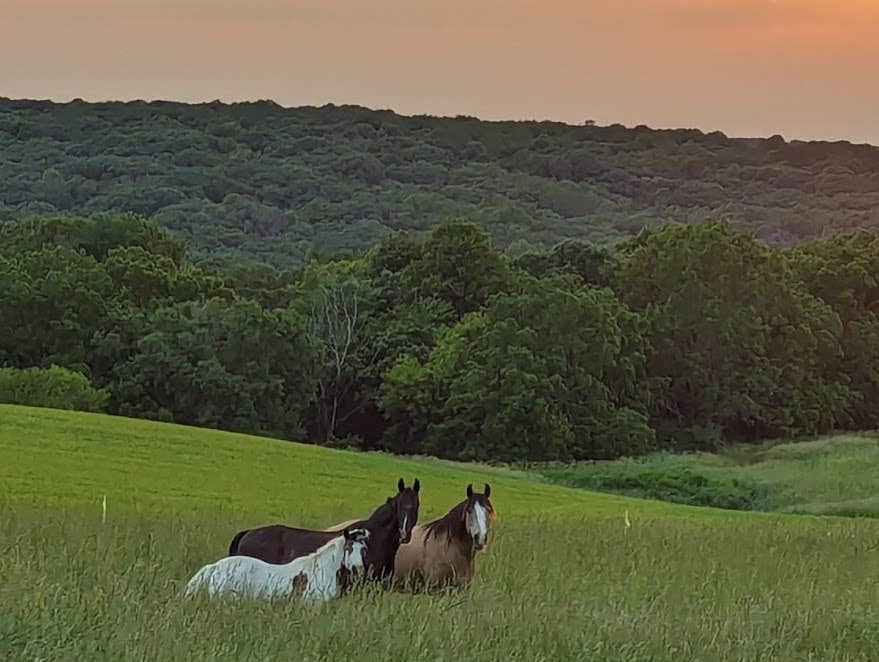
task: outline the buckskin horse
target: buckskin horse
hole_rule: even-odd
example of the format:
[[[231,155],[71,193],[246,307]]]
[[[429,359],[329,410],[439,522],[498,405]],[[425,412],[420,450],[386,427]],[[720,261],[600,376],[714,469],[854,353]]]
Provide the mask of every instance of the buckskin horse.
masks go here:
[[[211,597],[223,595],[234,595],[242,597],[265,597],[284,596],[299,592],[304,601],[323,601],[337,597],[347,589],[352,573],[364,567],[369,532],[362,528],[345,530],[310,554],[296,558],[285,564],[272,564],[247,556],[230,556],[203,567],[189,580],[184,596],[189,597],[203,590]]]
[[[229,556],[239,555],[250,556],[274,564],[282,564],[300,556],[309,554],[338,535],[346,527],[367,529],[370,533],[370,542],[367,549],[366,570],[367,577],[388,581],[393,577],[395,556],[400,543],[410,540],[418,516],[420,483],[416,477],[412,487],[406,487],[402,477],[398,482],[398,492],[375,510],[369,518],[343,523],[323,531],[296,528],[278,524],[240,531],[232,540],[229,550]]]
[[[434,589],[448,587],[465,587],[469,584],[475,572],[475,553],[487,546],[490,523],[496,518],[496,512],[490,499],[491,487],[485,483],[483,494],[475,493],[471,484],[466,487],[466,499],[455,506],[444,516],[414,528],[409,542],[399,547],[395,561],[395,584],[399,587]]]

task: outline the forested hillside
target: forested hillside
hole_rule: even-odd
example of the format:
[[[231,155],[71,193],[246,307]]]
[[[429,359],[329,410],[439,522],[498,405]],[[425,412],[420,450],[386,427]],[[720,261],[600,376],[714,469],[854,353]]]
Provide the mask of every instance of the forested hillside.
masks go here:
[[[189,263],[183,242],[152,222],[128,214],[89,218],[42,218],[0,223],[0,402],[93,410],[323,443],[472,460],[503,461],[613,458],[657,449],[712,449],[723,440],[750,440],[879,427],[879,235],[860,231],[784,248],[762,242],[724,222],[664,225],[608,249],[574,241],[512,259],[495,249],[487,235],[474,224],[458,221],[438,225],[420,241],[403,232],[386,235],[358,258],[311,259],[300,268],[280,272],[267,267],[210,268]]]
[[[786,142],[781,138],[732,140],[717,132],[567,125],[544,122],[485,122],[470,118],[406,117],[357,107],[283,108],[271,102],[231,104],[36,102],[1,99],[0,104],[0,220],[39,214],[133,211],[184,236],[195,259],[218,265],[257,260],[281,267],[300,265],[310,254],[366,248],[390,230],[424,231],[452,218],[467,218],[488,231],[497,247],[518,255],[526,244],[551,246],[571,236],[609,244],[663,220],[693,221],[724,217],[770,242],[785,243],[858,228],[879,227],[879,149],[845,143]]]

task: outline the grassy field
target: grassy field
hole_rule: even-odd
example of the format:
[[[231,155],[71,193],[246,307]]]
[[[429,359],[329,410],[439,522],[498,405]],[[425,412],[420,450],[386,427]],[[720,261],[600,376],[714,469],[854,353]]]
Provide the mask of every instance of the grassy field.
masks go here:
[[[827,515],[879,517],[879,434],[866,433],[840,435],[809,441],[732,446],[719,453],[698,453],[679,455],[661,453],[641,458],[544,468],[541,472],[543,476],[559,483],[632,496],[656,498],[695,504],[710,504],[725,507]]]
[[[341,452],[232,434],[100,416],[0,406],[0,578],[0,660],[310,660],[327,659],[404,660],[871,660],[879,649],[879,521],[697,509],[569,489],[500,470]],[[221,556],[237,528],[276,520],[318,525],[366,513],[392,493],[398,475],[422,479],[423,520],[443,512],[460,499],[467,482],[492,482],[492,496],[500,513],[489,548],[480,554],[477,580],[467,593],[437,597],[361,592],[319,608],[304,608],[293,602],[211,604],[179,601],[180,588],[198,567]],[[100,521],[103,494],[108,500],[107,523]]]

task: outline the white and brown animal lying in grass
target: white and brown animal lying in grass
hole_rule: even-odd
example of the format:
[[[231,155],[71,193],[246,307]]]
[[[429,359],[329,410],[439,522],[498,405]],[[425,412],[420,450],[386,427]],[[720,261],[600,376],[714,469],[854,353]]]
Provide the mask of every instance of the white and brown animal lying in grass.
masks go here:
[[[369,533],[365,528],[345,529],[342,534],[334,538],[310,554],[296,558],[285,564],[273,564],[248,556],[230,556],[203,567],[190,580],[185,591],[185,596],[192,596],[204,589],[209,596],[230,595],[246,597],[270,597],[291,595],[298,592],[305,601],[324,601],[337,597],[347,589],[354,574],[363,568],[368,544]]]

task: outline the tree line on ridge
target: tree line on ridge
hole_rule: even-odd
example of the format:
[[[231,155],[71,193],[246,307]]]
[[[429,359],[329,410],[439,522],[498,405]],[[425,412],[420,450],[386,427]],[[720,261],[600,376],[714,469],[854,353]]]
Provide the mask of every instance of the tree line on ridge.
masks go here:
[[[0,399],[26,401],[53,384],[58,393],[80,392],[83,379],[95,390],[80,406],[118,414],[344,446],[471,460],[507,462],[611,458],[658,449],[713,449],[724,440],[745,441],[879,427],[879,280],[879,238],[866,232],[840,235],[787,248],[769,245],[723,221],[661,225],[609,248],[568,240],[547,251],[527,251],[512,259],[494,248],[488,235],[470,221],[443,222],[422,239],[403,232],[387,233],[361,254],[329,255],[283,271],[259,264],[222,268],[192,264],[182,239],[138,215],[114,213],[80,217],[32,216],[0,225]],[[50,368],[44,387],[34,387],[35,368]]]

